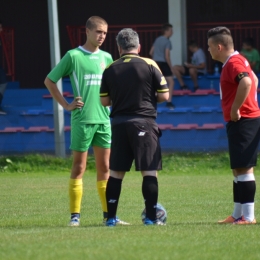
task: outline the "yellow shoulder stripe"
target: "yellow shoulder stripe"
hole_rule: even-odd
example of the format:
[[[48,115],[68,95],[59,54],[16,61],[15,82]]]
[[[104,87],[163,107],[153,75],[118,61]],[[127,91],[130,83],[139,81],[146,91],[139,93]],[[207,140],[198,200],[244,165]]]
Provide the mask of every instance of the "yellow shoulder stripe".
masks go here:
[[[138,56],[140,57],[137,58],[143,59],[146,63],[155,67],[162,73],[160,69],[155,61],[151,59]]]
[[[158,93],[162,93],[169,92],[169,89],[157,89],[157,91]]]
[[[103,97],[108,96],[108,93],[100,93],[100,97]]]
[[[105,68],[107,69],[108,68],[113,64],[119,60],[120,59],[118,59],[114,61]]]

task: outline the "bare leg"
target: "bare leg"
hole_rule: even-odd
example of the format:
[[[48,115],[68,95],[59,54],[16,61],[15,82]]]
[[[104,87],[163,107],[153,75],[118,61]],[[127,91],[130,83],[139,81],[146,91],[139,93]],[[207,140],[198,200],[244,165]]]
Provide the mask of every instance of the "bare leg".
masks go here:
[[[165,77],[169,88],[169,97],[168,102],[171,102],[172,101],[172,97],[174,86],[174,81],[172,76],[168,76],[170,77]]]
[[[73,162],[69,184],[69,195],[70,207],[71,219],[74,219],[74,217],[78,217],[76,222],[72,221],[70,225],[74,226],[78,226],[79,224],[80,213],[81,207],[81,203],[83,192],[83,185],[82,178],[84,174],[86,168],[86,164],[88,152],[83,152],[73,151]]]
[[[174,67],[173,65],[173,72],[179,82],[181,87],[185,85],[182,77],[185,72],[185,68],[184,67],[179,65],[175,65]]]
[[[108,217],[107,216],[107,209],[106,192],[107,184],[109,176],[109,163],[110,149],[106,148],[100,148],[102,147],[93,146],[96,163],[97,177],[97,189],[100,199],[102,207],[103,215],[104,218]]]
[[[190,68],[189,71],[190,75],[194,85],[194,90],[197,90],[198,88],[197,72],[197,69],[193,68]]]
[[[93,146],[96,163],[97,177],[97,181],[108,180],[109,176],[109,163],[110,149]]]
[[[73,161],[71,173],[71,179],[82,179],[83,176],[86,168],[86,165],[88,152],[83,152],[73,151]]]

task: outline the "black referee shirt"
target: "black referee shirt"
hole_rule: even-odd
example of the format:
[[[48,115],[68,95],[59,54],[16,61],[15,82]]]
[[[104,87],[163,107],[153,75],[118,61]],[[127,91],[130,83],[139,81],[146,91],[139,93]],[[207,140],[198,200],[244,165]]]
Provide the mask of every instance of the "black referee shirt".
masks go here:
[[[140,116],[156,118],[157,114],[156,107],[157,109],[157,100],[156,93],[168,92],[169,90],[165,79],[156,63],[150,59],[141,57],[137,54],[126,54],[114,62],[104,70],[100,92],[100,97],[104,97],[109,96],[112,101],[112,109],[110,117],[123,116]]]

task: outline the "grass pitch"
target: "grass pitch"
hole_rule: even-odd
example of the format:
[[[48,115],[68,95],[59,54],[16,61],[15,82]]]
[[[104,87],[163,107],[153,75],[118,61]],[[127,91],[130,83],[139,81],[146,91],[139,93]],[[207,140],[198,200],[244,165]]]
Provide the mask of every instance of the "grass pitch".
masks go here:
[[[84,177],[84,191],[80,227],[67,227],[69,218],[68,205],[68,183],[71,158],[65,160],[43,156],[8,157],[11,162],[5,157],[0,158],[0,259],[95,259],[99,260],[136,259],[140,260],[167,259],[260,259],[260,225],[245,226],[223,225],[217,225],[216,221],[225,217],[232,212],[232,177],[229,169],[227,153],[220,154],[181,154],[164,156],[164,169],[159,175],[159,202],[166,208],[168,215],[167,226],[142,226],[140,214],[144,207],[141,192],[141,175],[133,171],[127,174],[124,181],[118,211],[118,216],[125,221],[131,222],[132,226],[119,226],[111,228],[102,226],[102,219],[101,208],[96,188],[94,160],[90,157],[89,168]],[[256,218],[260,220],[260,208],[258,204],[260,195],[257,191],[256,200]],[[259,186],[258,176],[259,168],[256,168],[257,185]]]

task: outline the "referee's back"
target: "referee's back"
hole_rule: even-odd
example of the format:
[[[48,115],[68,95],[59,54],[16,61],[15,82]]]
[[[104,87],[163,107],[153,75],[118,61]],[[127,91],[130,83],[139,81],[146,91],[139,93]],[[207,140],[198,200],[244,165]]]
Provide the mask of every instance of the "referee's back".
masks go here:
[[[150,59],[141,57],[137,54],[123,54],[120,59],[117,60],[113,63],[104,71],[100,93],[102,97],[110,96],[112,103],[112,111],[110,117],[123,116],[139,116],[156,118],[157,114],[156,110],[157,106],[157,100],[156,93],[164,92],[168,92],[167,84],[156,63]]]

